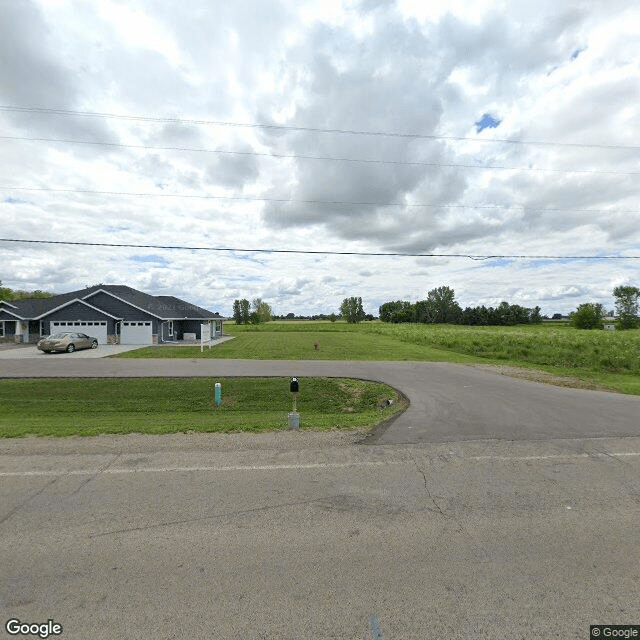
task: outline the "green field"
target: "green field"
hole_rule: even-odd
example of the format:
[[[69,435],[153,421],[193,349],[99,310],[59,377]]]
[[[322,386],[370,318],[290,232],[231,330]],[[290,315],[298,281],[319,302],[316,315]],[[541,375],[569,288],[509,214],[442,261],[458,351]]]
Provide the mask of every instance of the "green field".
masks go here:
[[[226,333],[237,336],[233,339],[201,352],[199,347],[170,346],[148,347],[114,356],[120,358],[191,358],[283,360],[397,360],[449,361],[454,357],[456,362],[472,362],[472,358],[445,352],[428,345],[420,345],[402,342],[394,336],[381,335],[348,329],[348,325],[342,325],[342,331],[317,329],[313,331],[297,330],[293,327],[286,331],[275,324],[267,327],[279,327],[273,331],[247,331],[238,327],[230,327]]]
[[[0,384],[0,437],[17,437],[27,435],[54,436],[143,433],[263,431],[288,428],[288,412],[292,410],[292,397],[289,391],[289,378],[218,378],[222,385],[222,403],[219,408],[213,401],[213,378],[127,378],[86,379],[50,378],[46,379],[3,379]],[[383,384],[359,380],[332,378],[305,378],[304,386],[298,396],[297,409],[301,416],[301,428],[328,429],[337,428],[372,427],[405,407],[405,401],[391,388]]]
[[[595,385],[627,393],[640,394],[640,331],[618,331],[578,330],[565,323],[554,323],[508,327],[487,327],[444,325],[387,324],[378,322],[367,322],[355,325],[338,322],[274,322],[262,325],[225,325],[225,334],[237,336],[233,339],[200,353],[199,347],[150,347],[123,354],[117,357],[244,358],[257,359],[325,360],[438,361],[508,365],[540,370],[562,376],[570,376]]]

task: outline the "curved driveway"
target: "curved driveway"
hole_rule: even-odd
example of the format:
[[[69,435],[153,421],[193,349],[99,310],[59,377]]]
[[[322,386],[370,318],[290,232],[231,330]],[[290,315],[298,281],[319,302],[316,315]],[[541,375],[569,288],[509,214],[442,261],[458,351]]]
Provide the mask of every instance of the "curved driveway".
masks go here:
[[[529,440],[579,438],[640,436],[640,397],[559,387],[498,375],[468,366],[445,363],[344,361],[287,361],[168,359],[55,359],[5,360],[0,363],[0,377],[105,377],[276,376],[296,376],[301,378],[301,393],[304,393],[304,376],[354,377],[384,382],[403,392],[411,400],[408,410],[389,425],[375,430],[367,440],[373,444],[392,444],[453,441],[481,439]]]

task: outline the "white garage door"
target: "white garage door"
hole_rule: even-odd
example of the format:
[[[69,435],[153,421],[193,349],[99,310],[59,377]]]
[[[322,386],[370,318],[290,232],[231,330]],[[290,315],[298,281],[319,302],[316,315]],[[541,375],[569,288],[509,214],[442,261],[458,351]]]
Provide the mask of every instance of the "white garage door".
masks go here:
[[[134,344],[138,345],[145,344],[152,344],[152,325],[151,321],[142,321],[130,322],[123,321],[121,324],[121,344]]]
[[[89,336],[97,338],[99,344],[107,344],[107,321],[88,321],[68,322],[50,321],[50,333],[53,334],[59,332],[70,332],[83,333]]]

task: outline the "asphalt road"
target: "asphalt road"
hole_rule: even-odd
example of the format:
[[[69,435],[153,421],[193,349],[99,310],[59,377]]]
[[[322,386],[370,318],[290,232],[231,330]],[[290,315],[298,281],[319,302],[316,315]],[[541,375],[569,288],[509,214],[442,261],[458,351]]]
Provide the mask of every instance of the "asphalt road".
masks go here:
[[[1,376],[154,375],[299,375],[344,375],[382,380],[403,391],[411,399],[410,409],[387,428],[362,441],[362,433],[279,432],[266,434],[189,434],[56,439],[24,438],[0,443],[0,624],[13,617],[25,622],[55,621],[63,626],[63,639],[151,638],[346,639],[589,638],[589,624],[639,624],[640,578],[640,444],[638,398],[554,387],[500,376],[465,366],[425,363],[79,360],[2,362]]]
[[[415,445],[331,445],[331,434],[322,442],[302,432],[258,437],[254,442],[218,436],[173,436],[168,447],[159,438],[119,437],[45,443],[41,440],[17,441],[0,456],[0,609],[3,623],[13,617],[25,622],[55,621],[63,626],[63,639],[213,638],[218,639],[362,639],[589,638],[589,624],[639,623],[640,439],[555,440],[551,443],[473,442]]]

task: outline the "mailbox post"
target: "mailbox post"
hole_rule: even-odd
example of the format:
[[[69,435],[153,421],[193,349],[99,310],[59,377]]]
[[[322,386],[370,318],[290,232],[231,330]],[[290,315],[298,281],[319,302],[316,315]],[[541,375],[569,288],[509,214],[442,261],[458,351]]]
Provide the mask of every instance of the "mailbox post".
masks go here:
[[[289,415],[289,428],[296,430],[300,428],[300,416],[297,412],[297,395],[299,391],[299,382],[297,378],[293,377],[290,382],[290,391],[293,397],[293,411]]]

